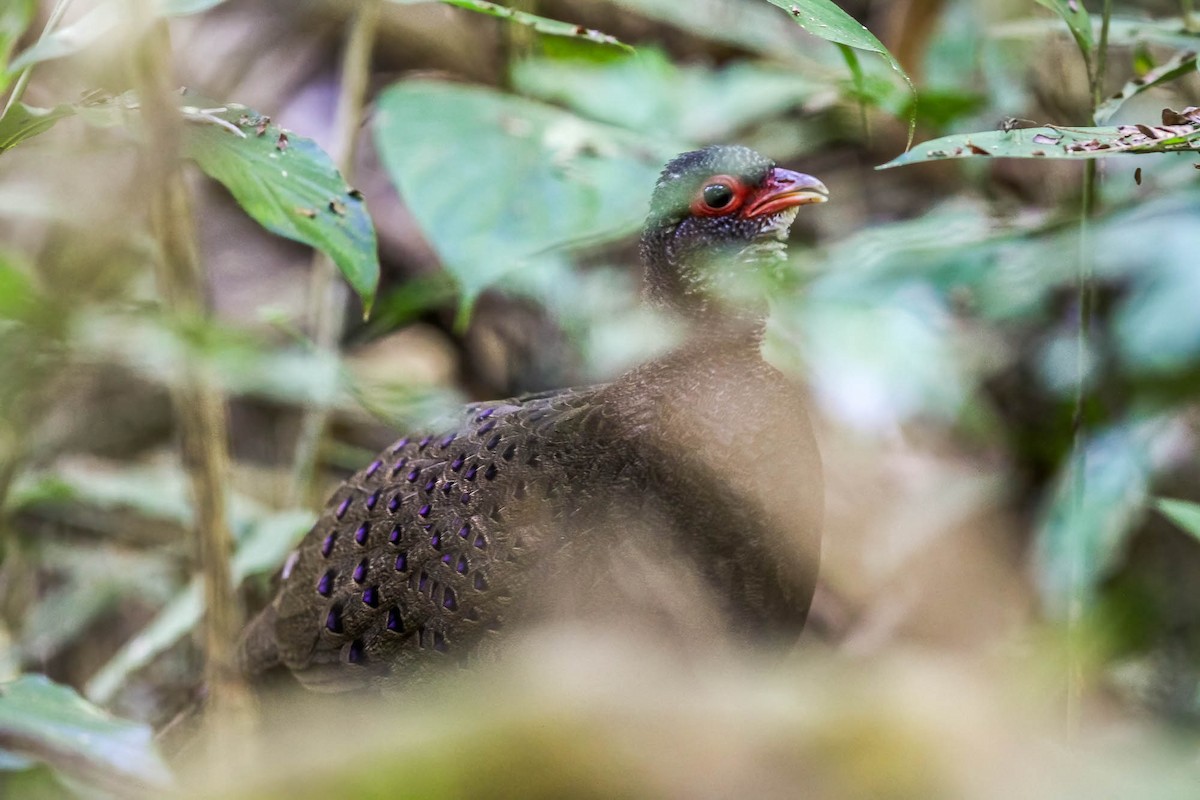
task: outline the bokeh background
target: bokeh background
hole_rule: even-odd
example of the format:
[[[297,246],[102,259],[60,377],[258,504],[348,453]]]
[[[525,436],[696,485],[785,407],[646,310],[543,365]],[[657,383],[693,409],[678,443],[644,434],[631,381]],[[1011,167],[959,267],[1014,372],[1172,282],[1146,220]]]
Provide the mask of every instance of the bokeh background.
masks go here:
[[[22,796],[157,794],[167,780],[203,796],[621,797],[1195,797],[1200,696],[1200,506],[1196,397],[1200,372],[1200,159],[1191,154],[1131,154],[1099,160],[1090,220],[1081,225],[1085,167],[1081,161],[981,158],[876,170],[916,140],[1016,126],[1092,124],[1090,70],[1062,19],[1031,0],[846,0],[837,4],[877,35],[918,87],[918,103],[887,59],[860,50],[852,59],[763,0],[523,0],[505,5],[583,28],[564,37],[446,3],[381,2],[356,148],[337,133],[347,34],[363,5],[335,0],[228,0],[170,20],[172,80],[220,103],[242,103],[333,154],[355,153],[345,170],[374,221],[381,272],[373,313],[303,245],[266,233],[221,186],[193,168],[188,174],[207,314],[182,317],[160,302],[139,135],[104,114],[74,116],[0,154],[0,680],[25,679],[0,695],[0,790]],[[808,630],[783,663],[740,652],[684,663],[646,643],[572,629],[538,632],[507,662],[384,702],[292,696],[232,736],[249,762],[215,767],[204,739],[206,694],[195,517],[171,394],[198,368],[228,401],[229,517],[241,609],[262,607],[277,569],[331,489],[403,429],[425,425],[462,402],[606,380],[672,346],[675,330],[641,302],[635,237],[659,168],[673,153],[715,142],[741,142],[826,182],[833,201],[799,214],[788,268],[771,287],[770,359],[805,386],[825,461],[827,513],[821,581]],[[79,2],[58,23],[70,51],[37,64],[22,100],[45,109],[131,90],[129,50],[142,29],[119,16],[105,28]],[[1105,97],[1200,44],[1188,2],[1112,2]],[[1174,80],[1131,94],[1109,123],[1159,125],[1162,111],[1200,103],[1195,58]],[[0,55],[33,46],[55,5],[46,1],[0,11]],[[1080,270],[1091,275],[1086,327],[1080,328]],[[81,698],[135,724],[97,715]]]

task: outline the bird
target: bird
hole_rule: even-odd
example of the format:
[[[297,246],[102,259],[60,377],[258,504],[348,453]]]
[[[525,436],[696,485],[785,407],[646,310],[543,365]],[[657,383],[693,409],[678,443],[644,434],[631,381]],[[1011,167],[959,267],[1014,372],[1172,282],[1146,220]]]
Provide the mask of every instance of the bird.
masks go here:
[[[743,145],[716,145],[680,154],[667,163],[653,189],[640,243],[648,302],[680,321],[686,333],[678,348],[603,384],[468,404],[444,430],[402,437],[336,489],[311,530],[284,562],[273,598],[244,630],[237,655],[243,673],[252,677],[287,670],[309,689],[328,691],[399,686],[495,656],[513,628],[558,612],[610,613],[620,623],[629,608],[671,620],[673,603],[697,610],[696,637],[724,637],[741,645],[793,645],[803,627],[818,575],[823,494],[820,455],[799,387],[761,357],[767,307],[733,288],[741,276],[775,268],[784,257],[787,236],[801,206],[826,202],[829,192],[819,179],[789,170]]]

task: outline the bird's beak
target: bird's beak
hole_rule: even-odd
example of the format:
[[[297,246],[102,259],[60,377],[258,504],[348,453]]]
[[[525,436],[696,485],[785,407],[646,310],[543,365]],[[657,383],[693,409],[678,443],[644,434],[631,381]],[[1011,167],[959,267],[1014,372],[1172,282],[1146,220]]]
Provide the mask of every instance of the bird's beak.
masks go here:
[[[749,202],[744,206],[743,217],[750,218],[774,214],[787,209],[804,205],[827,202],[829,193],[827,187],[819,180],[809,175],[780,168],[774,168],[764,183],[750,195]]]

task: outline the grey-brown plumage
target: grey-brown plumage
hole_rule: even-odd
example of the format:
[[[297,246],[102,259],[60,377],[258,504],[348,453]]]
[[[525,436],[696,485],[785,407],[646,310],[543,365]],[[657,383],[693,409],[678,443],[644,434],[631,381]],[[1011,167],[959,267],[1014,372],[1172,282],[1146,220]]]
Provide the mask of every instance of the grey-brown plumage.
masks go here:
[[[690,575],[698,589],[684,601],[705,609],[703,618],[715,633],[739,641],[794,638],[803,626],[816,578],[821,501],[820,460],[795,387],[760,357],[761,314],[717,297],[721,271],[744,270],[775,256],[799,205],[824,200],[825,188],[814,179],[781,169],[747,148],[717,147],[682,155],[668,165],[655,191],[643,241],[651,296],[683,313],[694,333],[686,346],[609,384],[468,406],[456,426],[437,434],[403,438],[341,486],[282,571],[277,597],[250,625],[242,641],[241,664],[251,674],[282,665],[312,688],[336,689],[400,682],[488,654],[514,623],[559,613],[598,613],[621,605],[664,617],[678,592],[657,584],[656,575]]]

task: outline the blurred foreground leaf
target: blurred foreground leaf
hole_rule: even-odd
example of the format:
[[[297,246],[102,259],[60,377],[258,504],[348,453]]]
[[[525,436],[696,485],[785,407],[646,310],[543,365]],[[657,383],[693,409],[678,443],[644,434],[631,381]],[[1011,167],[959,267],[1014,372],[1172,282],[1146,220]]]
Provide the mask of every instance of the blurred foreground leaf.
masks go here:
[[[652,141],[624,130],[588,121],[556,108],[485,89],[430,81],[408,81],[392,86],[381,95],[374,133],[387,173],[462,290],[467,303],[511,269],[536,269],[553,248],[620,237],[637,229],[645,215],[645,199],[663,164],[680,146]]]
[[[1197,72],[1197,53],[1193,51],[1184,51],[1177,54],[1167,61],[1143,75],[1126,83],[1122,90],[1104,101],[1096,109],[1093,116],[1095,123],[1101,125],[1106,124],[1127,100],[1149,89]]]
[[[1086,59],[1090,59],[1093,46],[1093,37],[1091,20],[1082,0],[1036,0],[1039,4],[1057,13],[1067,25],[1079,49]]]
[[[30,24],[36,4],[33,0],[6,0],[0,7],[0,92],[6,91],[14,73],[8,69],[9,58],[15,45]]]
[[[65,775],[91,786],[127,795],[132,791],[154,789],[162,791],[171,783],[171,775],[156,750],[150,727],[112,717],[83,699],[70,688],[56,684],[41,675],[27,675],[13,682],[0,685],[0,755],[35,760],[49,764]]]
[[[142,667],[194,629],[199,622],[204,610],[203,589],[198,575],[140,631],[123,646],[88,682],[85,688],[86,697],[98,703],[108,703],[131,673]],[[247,577],[275,570],[315,520],[315,515],[302,509],[275,513],[259,519],[240,532],[232,564],[232,579],[238,585]]]
[[[48,130],[59,120],[75,113],[74,109],[65,105],[50,109],[45,109],[28,106],[22,103],[16,103],[0,120],[0,153]]]
[[[1193,536],[1200,540],[1200,504],[1188,501],[1166,498],[1159,498],[1154,501],[1155,508],[1179,527]]]
[[[1009,130],[995,130],[947,136],[925,142],[878,168],[883,169],[929,161],[979,157],[1083,159],[1142,153],[1195,152],[1200,146],[1200,119],[1180,117],[1173,123],[1189,120],[1180,124],[1149,125],[1143,124],[1106,127],[1066,127],[1052,126]]]
[[[206,173],[224,185],[250,216],[271,232],[321,250],[331,258],[360,297],[367,312],[371,309],[379,274],[375,229],[366,209],[362,194],[348,186],[328,155],[315,142],[271,124],[270,118],[238,104],[214,108],[217,104],[190,94],[186,99],[205,108],[195,110],[185,131],[185,151]]]

